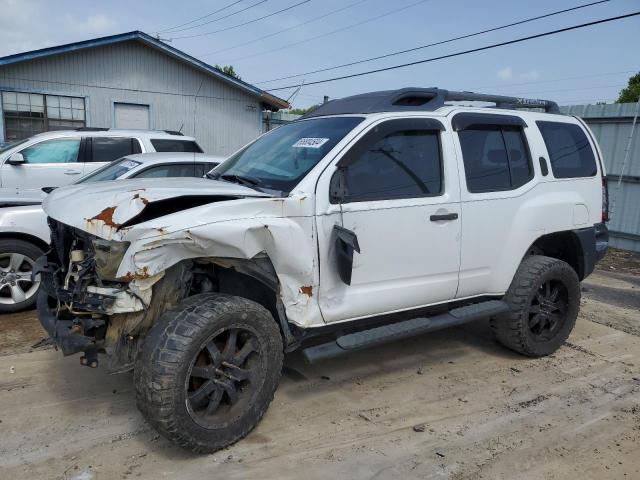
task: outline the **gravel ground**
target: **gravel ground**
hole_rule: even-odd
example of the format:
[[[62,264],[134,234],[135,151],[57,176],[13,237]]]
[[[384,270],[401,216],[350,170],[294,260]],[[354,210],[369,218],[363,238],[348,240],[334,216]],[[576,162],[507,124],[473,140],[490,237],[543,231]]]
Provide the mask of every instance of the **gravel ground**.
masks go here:
[[[579,321],[567,344],[551,357],[531,360],[512,353],[494,343],[486,321],[443,331],[312,366],[305,365],[298,354],[289,355],[275,399],[263,421],[247,438],[222,452],[198,457],[174,448],[145,423],[136,409],[130,374],[109,376],[104,371],[81,367],[77,356],[64,358],[51,348],[29,348],[43,336],[33,313],[0,316],[0,478],[42,479],[182,478],[323,478],[488,478],[640,478],[640,314],[640,276],[608,262],[583,283],[583,304]]]

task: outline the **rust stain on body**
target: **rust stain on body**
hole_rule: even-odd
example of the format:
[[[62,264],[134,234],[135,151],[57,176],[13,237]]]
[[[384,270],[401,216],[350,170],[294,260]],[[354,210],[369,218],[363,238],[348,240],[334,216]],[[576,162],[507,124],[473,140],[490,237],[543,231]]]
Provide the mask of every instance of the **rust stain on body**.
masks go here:
[[[124,276],[119,278],[123,281],[128,282],[129,282],[136,279],[141,280],[146,279],[150,277],[147,266],[144,266],[141,272],[127,272]]]
[[[313,291],[313,290],[312,286],[304,286],[300,287],[300,292],[303,294],[309,296],[307,297],[312,297]]]
[[[115,228],[117,228],[121,225],[113,221],[113,217],[116,207],[108,207],[104,209],[97,215],[89,219],[89,222],[101,220],[106,225]]]
[[[144,205],[148,205],[149,204],[149,200],[141,196],[140,193],[136,193],[132,198],[134,200],[139,198]]]

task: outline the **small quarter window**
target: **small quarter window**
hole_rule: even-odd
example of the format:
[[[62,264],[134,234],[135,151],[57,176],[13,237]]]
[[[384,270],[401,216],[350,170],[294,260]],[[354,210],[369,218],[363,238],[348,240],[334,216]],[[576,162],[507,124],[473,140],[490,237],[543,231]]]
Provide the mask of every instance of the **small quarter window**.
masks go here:
[[[528,182],[533,175],[530,157],[522,127],[511,125],[476,125],[458,132],[464,162],[467,187],[469,192],[476,193],[516,189]]]
[[[539,121],[537,124],[543,137],[550,159],[551,167],[554,177],[559,178],[591,177],[596,175],[597,169],[594,153],[584,132],[578,125],[558,122]]]

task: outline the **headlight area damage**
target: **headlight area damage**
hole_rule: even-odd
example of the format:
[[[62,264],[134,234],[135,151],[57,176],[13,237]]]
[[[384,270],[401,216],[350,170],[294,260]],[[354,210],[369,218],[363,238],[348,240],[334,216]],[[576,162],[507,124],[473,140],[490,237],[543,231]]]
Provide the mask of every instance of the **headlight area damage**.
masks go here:
[[[94,367],[98,365],[98,352],[107,353],[108,368],[112,373],[131,369],[145,334],[164,312],[185,298],[199,293],[218,292],[245,297],[266,306],[280,323],[287,344],[293,347],[296,341],[297,326],[302,327],[321,316],[312,291],[317,283],[314,272],[315,252],[307,238],[314,235],[313,221],[302,198],[236,198],[187,207],[189,215],[175,207],[182,202],[176,198],[167,212],[167,202],[143,208],[126,218],[118,217],[118,211],[99,212],[72,226],[50,218],[52,250],[37,263],[44,289],[38,300],[38,311],[41,323],[65,355],[84,352],[81,363]],[[186,218],[193,227],[179,228]],[[174,230],[161,225],[175,225]]]

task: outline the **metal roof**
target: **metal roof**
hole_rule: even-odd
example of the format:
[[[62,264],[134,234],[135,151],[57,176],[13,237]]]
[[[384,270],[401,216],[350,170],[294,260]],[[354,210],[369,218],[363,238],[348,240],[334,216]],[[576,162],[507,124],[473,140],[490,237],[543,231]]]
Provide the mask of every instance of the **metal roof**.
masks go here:
[[[137,41],[190,65],[242,90],[259,98],[266,106],[276,110],[282,108],[289,108],[289,103],[285,100],[270,94],[248,83],[224,73],[216,68],[169,45],[141,31],[132,31],[125,33],[103,37],[41,49],[7,56],[0,58],[0,67],[30,60],[92,48],[130,41]]]

